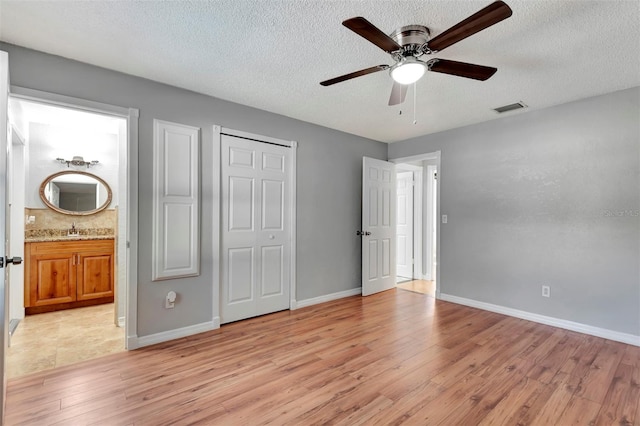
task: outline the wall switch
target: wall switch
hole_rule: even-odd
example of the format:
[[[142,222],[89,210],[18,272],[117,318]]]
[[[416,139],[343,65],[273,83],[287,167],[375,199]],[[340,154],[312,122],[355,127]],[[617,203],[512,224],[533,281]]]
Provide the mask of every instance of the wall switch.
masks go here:
[[[542,287],[542,296],[545,297],[549,298],[550,296],[550,286],[544,285]]]
[[[443,214],[442,217],[442,223],[444,224],[448,223],[448,216],[445,214]]]

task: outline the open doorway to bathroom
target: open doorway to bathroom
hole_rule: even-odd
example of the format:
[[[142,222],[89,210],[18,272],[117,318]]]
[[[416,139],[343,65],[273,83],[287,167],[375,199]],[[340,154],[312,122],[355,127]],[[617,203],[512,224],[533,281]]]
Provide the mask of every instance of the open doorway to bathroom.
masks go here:
[[[8,379],[125,350],[125,311],[127,274],[126,261],[127,191],[126,172],[128,125],[126,118],[52,103],[27,97],[10,96],[9,107],[12,142],[9,174],[11,182],[9,242],[12,250],[23,253],[24,268],[13,268],[9,283],[10,346],[6,358]]]
[[[435,297],[438,290],[437,281],[438,240],[437,236],[438,226],[437,220],[438,214],[438,169],[440,160],[439,153],[432,153],[404,159],[390,160],[396,163],[397,201],[397,250],[396,261],[397,288],[429,295]]]

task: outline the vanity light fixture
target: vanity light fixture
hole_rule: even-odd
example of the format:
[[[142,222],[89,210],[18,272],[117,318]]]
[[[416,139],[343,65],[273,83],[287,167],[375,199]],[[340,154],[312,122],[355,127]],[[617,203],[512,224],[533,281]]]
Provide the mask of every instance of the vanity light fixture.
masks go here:
[[[88,161],[84,161],[84,158],[81,156],[75,156],[70,160],[65,160],[62,158],[56,158],[56,161],[60,162],[62,164],[67,164],[67,167],[70,167],[70,165],[79,166],[85,166],[88,168],[93,165],[99,164],[99,160]]]

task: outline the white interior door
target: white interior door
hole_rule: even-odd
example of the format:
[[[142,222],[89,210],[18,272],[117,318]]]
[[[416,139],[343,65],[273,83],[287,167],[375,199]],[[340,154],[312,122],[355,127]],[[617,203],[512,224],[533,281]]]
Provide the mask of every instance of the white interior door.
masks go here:
[[[363,157],[363,167],[362,244],[362,292],[363,296],[394,288],[396,278],[396,172],[394,163]]]
[[[290,227],[291,201],[290,189],[291,148],[222,134],[221,138],[222,182],[222,283],[221,322],[226,323],[290,308],[291,231]]]
[[[414,173],[410,171],[396,173],[397,181],[396,185],[397,189],[397,215],[396,219],[397,225],[397,253],[396,258],[397,276],[402,278],[413,279],[414,257],[414,220],[413,216],[414,210]]]

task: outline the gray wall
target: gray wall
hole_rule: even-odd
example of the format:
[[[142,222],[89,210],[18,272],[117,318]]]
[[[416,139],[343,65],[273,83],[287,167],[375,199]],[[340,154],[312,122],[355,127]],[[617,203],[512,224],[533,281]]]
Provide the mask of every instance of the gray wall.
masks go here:
[[[7,44],[0,44],[1,49],[9,52],[11,84],[140,110],[139,133],[139,164],[135,165],[139,174],[138,337],[209,321],[220,310],[212,306],[213,292],[218,283],[212,272],[212,224],[207,219],[218,205],[218,200],[213,200],[212,175],[219,172],[217,165],[211,165],[212,149],[212,124],[298,142],[297,194],[298,200],[297,223],[297,301],[358,287],[360,283],[360,240],[354,236],[361,219],[361,156],[385,159],[387,152],[387,145],[285,117],[135,77]],[[152,145],[152,123],[154,118],[200,127],[202,147],[202,202],[201,275],[197,277],[156,282],[151,281]],[[164,298],[169,288],[181,293],[180,301],[172,311],[163,309]]]
[[[513,115],[492,121],[392,144],[387,152],[390,159],[441,150],[441,214],[448,214],[448,224],[441,224],[441,292],[448,294],[635,335],[640,334],[640,87],[540,110]],[[541,298],[541,284],[551,285],[551,298]]]

